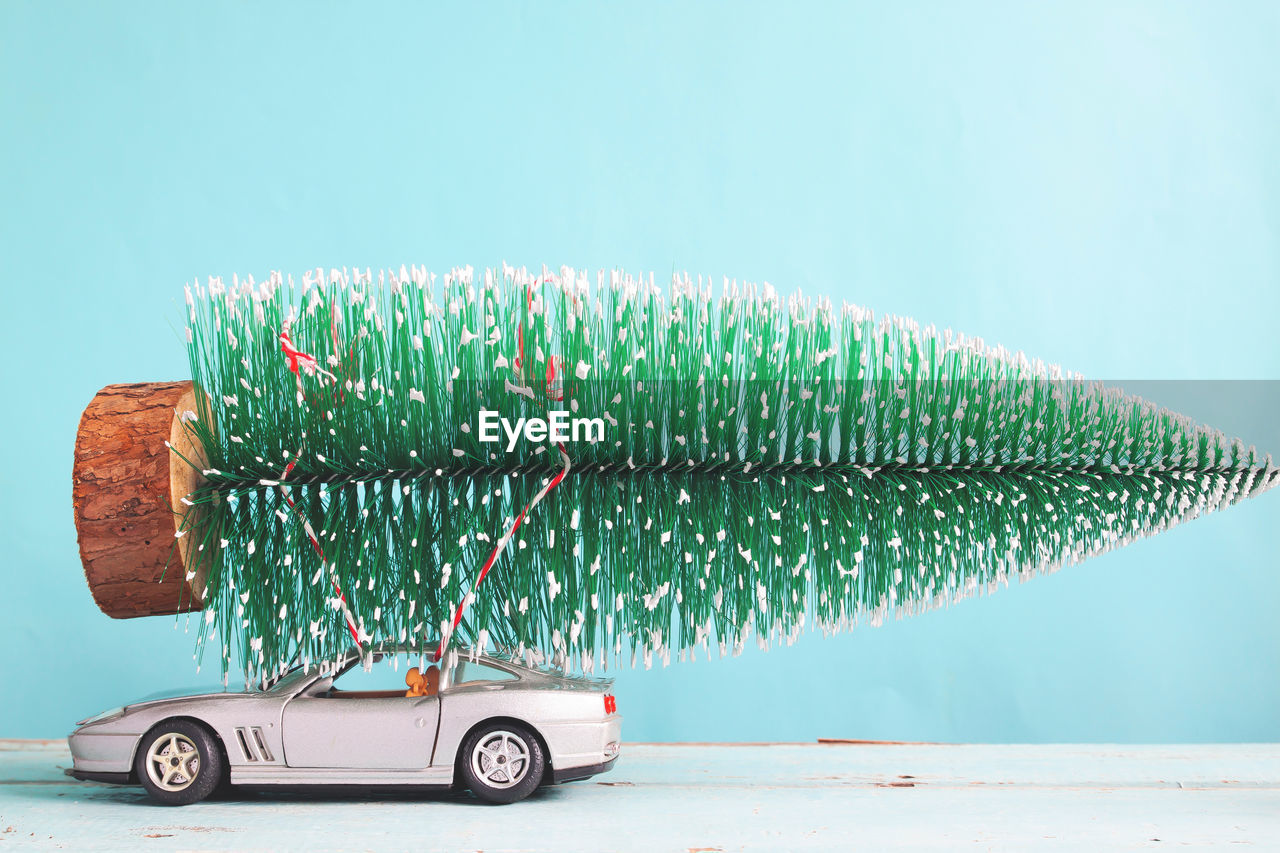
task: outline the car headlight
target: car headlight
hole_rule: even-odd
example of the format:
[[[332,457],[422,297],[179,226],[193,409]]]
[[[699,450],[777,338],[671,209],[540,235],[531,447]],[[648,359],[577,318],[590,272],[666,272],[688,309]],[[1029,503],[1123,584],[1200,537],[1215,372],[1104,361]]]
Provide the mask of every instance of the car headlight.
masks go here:
[[[84,726],[97,723],[105,722],[123,716],[124,712],[124,707],[118,707],[100,713],[77,722],[76,726]]]

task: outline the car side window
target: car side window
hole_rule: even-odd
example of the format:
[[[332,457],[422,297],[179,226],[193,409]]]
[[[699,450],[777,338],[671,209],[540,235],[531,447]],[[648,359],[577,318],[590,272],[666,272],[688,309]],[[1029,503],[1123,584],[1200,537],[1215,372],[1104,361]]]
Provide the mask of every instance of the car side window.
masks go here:
[[[407,689],[405,679],[409,664],[406,660],[394,658],[388,655],[374,662],[368,671],[359,662],[334,679],[331,695],[346,693],[384,693],[390,695],[404,696]]]
[[[456,686],[469,683],[494,682],[516,680],[516,676],[506,670],[477,661],[464,660],[459,662],[453,675],[452,684]]]

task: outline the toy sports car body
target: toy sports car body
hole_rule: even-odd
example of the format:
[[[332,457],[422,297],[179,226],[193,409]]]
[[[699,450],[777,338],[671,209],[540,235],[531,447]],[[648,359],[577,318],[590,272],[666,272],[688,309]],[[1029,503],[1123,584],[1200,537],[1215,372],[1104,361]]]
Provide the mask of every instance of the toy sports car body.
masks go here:
[[[110,711],[82,721],[68,739],[75,764],[70,773],[78,779],[142,785],[159,802],[178,805],[200,801],[222,783],[255,787],[327,785],[358,786],[469,787],[480,799],[501,804],[521,799],[541,784],[583,779],[611,769],[618,756],[621,719],[608,680],[570,677],[501,657],[458,652],[429,682],[414,669],[407,679],[410,689],[351,690],[372,673],[373,665],[406,653],[402,649],[384,648],[363,655],[354,650],[327,672],[296,667],[264,689],[153,700]]]

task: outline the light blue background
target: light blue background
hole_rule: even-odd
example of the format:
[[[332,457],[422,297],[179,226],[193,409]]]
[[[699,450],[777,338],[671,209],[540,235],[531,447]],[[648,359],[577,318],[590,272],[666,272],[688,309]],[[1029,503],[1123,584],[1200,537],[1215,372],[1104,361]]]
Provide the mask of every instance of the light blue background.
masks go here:
[[[195,682],[192,637],[168,618],[113,622],[94,608],[78,563],[69,498],[73,438],[82,407],[106,383],[185,378],[180,286],[196,276],[350,265],[569,264],[756,278],[959,329],[1106,380],[1280,377],[1280,79],[1278,3],[915,2],[809,5],[492,4],[462,13],[402,5],[42,3],[7,1],[0,5],[0,270],[4,417],[0,445],[0,736],[62,736],[76,718],[153,691]],[[1280,587],[1276,541],[1280,496],[1270,495],[1085,564],[939,613],[760,655],[623,674],[617,688],[629,740],[804,740],[819,736],[960,741],[1227,741],[1280,739]],[[1274,451],[1280,450],[1276,385],[1154,387],[1153,397]]]

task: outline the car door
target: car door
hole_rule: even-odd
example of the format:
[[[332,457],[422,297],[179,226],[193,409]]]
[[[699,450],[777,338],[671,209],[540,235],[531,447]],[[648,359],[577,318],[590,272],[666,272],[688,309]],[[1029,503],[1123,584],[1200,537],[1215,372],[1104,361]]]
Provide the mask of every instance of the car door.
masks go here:
[[[386,687],[387,676],[371,678],[358,664],[330,683],[325,680],[296,696],[285,705],[282,716],[282,731],[286,765],[300,768],[341,768],[379,770],[424,769],[430,765],[440,714],[439,695],[407,698],[404,686]],[[383,663],[374,663],[374,674],[380,668],[391,669]],[[399,680],[404,681],[401,666]]]

